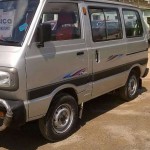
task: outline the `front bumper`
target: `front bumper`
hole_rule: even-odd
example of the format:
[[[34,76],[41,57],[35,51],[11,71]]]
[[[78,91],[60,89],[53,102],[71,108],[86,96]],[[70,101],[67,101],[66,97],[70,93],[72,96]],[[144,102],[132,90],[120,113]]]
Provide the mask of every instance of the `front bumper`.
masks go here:
[[[26,120],[26,112],[25,107],[23,101],[16,101],[6,100],[0,99],[0,113],[5,115],[1,116],[0,121],[0,131],[2,131],[6,129],[6,128],[10,126],[13,127],[20,126],[24,124],[25,124]]]

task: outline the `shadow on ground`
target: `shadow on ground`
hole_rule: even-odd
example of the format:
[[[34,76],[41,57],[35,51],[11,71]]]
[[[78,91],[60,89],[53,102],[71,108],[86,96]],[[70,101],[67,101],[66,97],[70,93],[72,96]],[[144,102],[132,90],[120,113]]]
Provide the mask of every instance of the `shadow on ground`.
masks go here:
[[[48,141],[44,140],[40,134],[40,132],[37,125],[37,122],[31,122],[33,123],[29,123],[22,127],[18,129],[10,129],[6,131],[1,133],[0,136],[0,148],[3,148],[11,150],[34,150],[38,148],[38,147],[46,144],[47,142]]]
[[[29,123],[18,129],[10,129],[4,132],[0,133],[0,148],[3,148],[11,150],[34,150],[41,146],[42,146],[48,143],[49,142],[43,139],[45,138],[42,137],[38,128],[37,122],[31,122],[33,123]],[[84,106],[83,117],[81,121],[81,126],[83,126],[89,121],[111,110],[125,103],[125,101],[124,101],[117,96],[116,96],[112,94],[108,94],[103,96],[102,96],[95,99],[86,103]],[[141,94],[147,91],[146,87],[141,89],[140,94]]]
[[[103,114],[121,105],[125,103],[125,101],[124,101],[120,98],[116,96],[111,94],[107,94],[107,95],[102,96],[95,99],[86,103],[84,106],[84,109],[82,121],[83,124]]]

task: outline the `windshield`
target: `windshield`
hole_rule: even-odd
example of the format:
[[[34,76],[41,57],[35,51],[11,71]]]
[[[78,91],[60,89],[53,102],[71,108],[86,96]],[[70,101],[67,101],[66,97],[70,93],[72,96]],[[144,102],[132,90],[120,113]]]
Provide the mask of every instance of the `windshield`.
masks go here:
[[[39,3],[39,0],[4,0],[0,1],[0,45],[8,45],[17,46],[21,46],[23,42],[33,18]]]

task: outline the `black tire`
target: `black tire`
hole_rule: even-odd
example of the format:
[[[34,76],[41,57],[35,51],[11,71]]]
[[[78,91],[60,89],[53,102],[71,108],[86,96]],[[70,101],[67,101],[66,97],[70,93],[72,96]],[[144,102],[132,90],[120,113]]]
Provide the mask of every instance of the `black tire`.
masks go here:
[[[129,75],[128,79],[124,87],[123,87],[119,89],[119,93],[120,97],[126,101],[130,101],[134,99],[138,96],[139,82],[140,78],[138,73],[137,72],[133,70]]]
[[[76,101],[74,97],[65,93],[60,93],[62,94],[57,95],[52,103],[52,104],[46,116],[43,118],[39,120],[39,127],[42,134],[45,138],[51,142],[56,142],[64,139],[71,135],[76,127],[78,119],[78,106]]]

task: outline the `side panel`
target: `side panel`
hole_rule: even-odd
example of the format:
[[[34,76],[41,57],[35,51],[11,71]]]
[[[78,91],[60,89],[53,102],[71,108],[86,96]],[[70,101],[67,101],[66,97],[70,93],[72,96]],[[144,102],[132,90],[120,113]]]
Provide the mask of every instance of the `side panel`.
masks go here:
[[[124,64],[125,64],[127,63],[126,58],[126,41],[124,37],[120,38],[121,39],[110,40],[106,40],[94,42],[91,36],[91,45],[90,54],[93,60],[93,91],[92,96],[93,98],[111,91],[115,89],[124,85],[126,81],[126,78],[127,74],[123,72],[127,71],[126,70]],[[121,10],[115,6],[114,6],[110,4],[100,4],[102,3],[92,4],[90,3],[86,6],[93,9],[106,9],[104,8],[111,9],[115,10],[114,9],[119,12],[119,14],[121,21],[123,21],[122,19]],[[103,24],[102,23],[101,19],[100,22],[98,19],[98,23],[101,24]],[[123,26],[120,28],[124,29],[123,23],[121,26]],[[93,20],[93,23],[91,20],[91,24],[93,24],[95,20]],[[122,33],[124,33],[124,30],[122,30]],[[108,23],[109,23],[109,21],[105,21]],[[101,28],[101,27],[102,26],[98,27]]]
[[[28,51],[27,64],[27,80],[28,78],[27,87],[30,92],[34,89],[36,89],[40,92],[40,88],[51,85],[53,88],[53,85],[59,84],[59,82],[68,82],[68,80],[72,81],[81,75],[83,76],[87,76],[88,74],[88,55],[84,41],[85,40],[74,40],[76,41],[55,42],[46,42],[44,48],[37,48],[36,43],[33,43],[30,50]],[[81,51],[85,52],[83,56],[77,56],[77,53]],[[75,85],[80,85],[81,81],[76,81]],[[83,91],[83,89],[80,89],[79,92]]]
[[[124,22],[126,25],[127,30],[126,31],[127,36],[126,40],[127,44],[127,51],[126,56],[127,54],[127,59],[125,59],[129,62],[135,61],[143,59],[148,59],[148,43],[147,38],[146,31],[143,18],[141,11],[140,11],[137,9],[130,8],[124,7],[123,9],[122,7],[123,15]],[[138,34],[135,30],[133,33],[133,37],[129,35],[132,34],[131,29],[134,28],[143,28],[143,35],[141,32],[141,35],[137,36],[135,35]],[[136,22],[140,22],[142,27],[136,27],[138,23]],[[132,19],[127,19],[127,16],[130,17],[134,16],[134,18]],[[145,60],[145,64],[142,65],[145,65],[147,64]],[[127,14],[130,13],[131,15],[131,16]],[[127,28],[128,26],[130,27],[129,28]],[[139,17],[139,19],[136,18]],[[130,26],[129,26],[129,22],[130,24]]]

